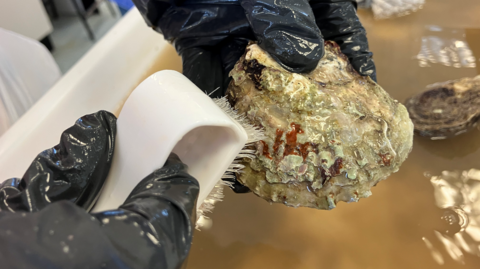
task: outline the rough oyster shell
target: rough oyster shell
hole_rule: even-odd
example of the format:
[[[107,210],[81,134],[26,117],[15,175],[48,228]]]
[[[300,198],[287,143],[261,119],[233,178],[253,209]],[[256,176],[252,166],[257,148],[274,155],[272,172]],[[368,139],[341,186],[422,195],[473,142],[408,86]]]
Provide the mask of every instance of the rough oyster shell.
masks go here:
[[[239,181],[250,188],[255,194],[269,201],[283,203],[289,206],[302,206],[323,209],[333,209],[338,201],[352,202],[371,195],[370,188],[396,171],[406,158],[412,147],[413,125],[404,106],[391,98],[383,89],[368,77],[363,77],[353,70],[346,57],[334,42],[325,42],[326,53],[315,70],[308,74],[297,74],[291,73],[282,68],[265,52],[256,44],[249,45],[245,54],[234,67],[230,74],[233,78],[226,95],[234,107],[254,124],[264,128],[266,138],[256,144],[257,158],[253,160],[245,160],[247,164],[244,172],[238,175]]]
[[[464,133],[476,125],[480,115],[480,76],[473,78],[466,78],[439,83],[428,86],[426,91],[409,98],[406,102],[406,106],[413,122],[415,130],[419,135],[429,137],[433,139],[442,139]]]

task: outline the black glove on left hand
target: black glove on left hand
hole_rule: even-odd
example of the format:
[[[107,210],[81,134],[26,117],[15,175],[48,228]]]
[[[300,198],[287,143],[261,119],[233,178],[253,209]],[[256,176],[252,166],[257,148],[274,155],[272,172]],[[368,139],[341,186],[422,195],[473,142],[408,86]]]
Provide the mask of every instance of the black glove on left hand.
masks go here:
[[[98,196],[108,174],[111,164],[114,151],[116,128],[116,116],[104,110],[96,113],[84,116],[77,120],[75,125],[64,131],[59,144],[40,153],[29,167],[21,180],[16,178],[7,180],[0,185],[0,209],[8,211],[20,211],[35,212],[56,201],[63,200],[68,200],[87,210],[92,208]]]
[[[141,181],[131,193],[120,209],[90,214],[84,210],[92,207],[104,183],[109,171],[115,145],[116,119],[112,114],[103,111],[80,118],[74,125],[63,133],[60,144],[39,154],[22,179],[12,179],[0,184],[0,263],[3,268],[160,268],[171,269],[180,268],[186,259],[189,251],[196,217],[196,201],[199,191],[199,183],[187,173],[187,167],[173,153],[164,165]]]

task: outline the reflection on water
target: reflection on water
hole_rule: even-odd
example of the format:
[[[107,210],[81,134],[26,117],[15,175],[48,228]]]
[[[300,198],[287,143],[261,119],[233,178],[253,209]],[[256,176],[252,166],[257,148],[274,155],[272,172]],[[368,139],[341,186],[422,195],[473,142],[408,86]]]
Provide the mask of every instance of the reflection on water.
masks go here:
[[[374,14],[376,19],[385,19],[393,17],[398,17],[405,16],[413,12],[415,12],[422,8],[426,0],[373,0],[372,5],[372,10]]]
[[[436,204],[439,208],[446,209],[446,214],[441,218],[451,225],[459,224],[460,228],[459,231],[453,234],[453,236],[435,230],[436,238],[442,243],[446,251],[454,261],[464,264],[464,254],[463,252],[480,257],[480,170],[471,169],[467,171],[445,171],[439,176],[433,176],[430,180],[434,188],[434,195]],[[444,264],[443,258],[440,253],[433,246],[427,238],[423,238],[428,248],[432,251],[432,255],[439,264]]]
[[[425,3],[425,0],[357,0],[358,6],[361,8],[371,8],[373,12],[376,19],[388,19],[388,18],[405,16],[422,8]]]
[[[438,249],[436,249],[433,245],[426,237],[422,237],[422,239],[425,243],[428,249],[431,251],[433,259],[438,263],[438,264],[443,265],[444,263],[443,257]]]
[[[476,68],[476,60],[465,38],[466,38],[465,30],[443,28],[439,26],[426,26],[426,34],[421,39],[421,48],[416,57],[420,67],[429,67],[433,64],[440,64],[446,66],[451,66],[457,68]]]

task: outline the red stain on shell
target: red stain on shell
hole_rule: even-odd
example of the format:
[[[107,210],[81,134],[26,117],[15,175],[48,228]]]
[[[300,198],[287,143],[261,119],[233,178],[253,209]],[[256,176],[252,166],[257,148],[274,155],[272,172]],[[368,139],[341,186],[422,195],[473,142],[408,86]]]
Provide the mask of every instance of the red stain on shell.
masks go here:
[[[322,185],[324,184],[329,177],[326,174],[325,168],[324,170],[322,167],[318,167],[317,169],[319,170],[321,177],[322,181]]]
[[[391,162],[390,156],[387,152],[387,154],[383,154],[379,153],[378,155],[381,157],[383,165],[388,166],[390,166]]]
[[[276,154],[278,151],[279,147],[282,143],[281,137],[282,138],[284,132],[281,130],[277,129],[276,132],[276,136],[275,141],[273,147],[274,154]]]
[[[265,141],[261,140],[263,141],[259,141],[261,142],[263,146],[262,155],[270,159],[272,159],[272,158],[269,152],[269,148],[268,144]]]
[[[317,145],[313,143],[308,142],[301,144],[297,142],[297,134],[303,134],[304,132],[301,128],[300,124],[294,123],[290,123],[291,130],[286,133],[285,138],[286,141],[282,140],[283,134],[285,132],[277,128],[276,133],[275,141],[273,147],[273,152],[277,157],[279,148],[282,144],[286,147],[282,156],[293,155],[301,156],[305,162],[309,152],[313,152],[317,155],[319,151]],[[319,170],[323,184],[330,178],[340,175],[343,167],[343,158],[337,158],[334,162],[329,168],[325,169],[321,167],[316,168]],[[259,141],[263,144],[262,154],[269,159],[273,159],[269,151],[269,147],[267,143],[263,141]],[[390,160],[387,155],[383,155],[379,154],[384,162],[385,165],[390,165]],[[332,144],[337,142],[334,140],[330,140]],[[326,162],[326,160],[322,160],[322,164]]]
[[[297,148],[298,148],[299,151],[301,156],[302,156],[304,161],[305,161],[307,157],[309,152],[313,152],[316,154],[318,154],[318,149],[317,144],[309,142],[307,142],[303,144],[298,144]]]
[[[301,128],[300,124],[292,123],[291,124],[291,128],[292,130],[287,133],[286,136],[286,141],[285,146],[284,157],[288,155],[297,155],[301,156],[301,155],[297,147],[297,134],[303,134],[304,132]]]
[[[341,173],[340,171],[343,167],[343,159],[341,158],[337,158],[334,163],[329,169],[329,170],[331,177],[334,177],[340,174]]]
[[[294,123],[290,123],[291,130],[286,133],[285,138],[286,141],[282,140],[282,137],[285,132],[277,128],[275,140],[273,146],[273,153],[277,156],[280,146],[283,144],[285,148],[284,149],[283,157],[290,155],[294,155],[301,156],[305,162],[309,152],[315,152],[317,155],[318,151],[317,144],[312,143],[308,142],[301,144],[297,143],[297,134],[303,134],[304,132],[301,128],[300,124]],[[268,151],[268,145],[263,141],[261,141],[263,145],[263,150],[262,154],[268,158],[272,159],[272,158]]]

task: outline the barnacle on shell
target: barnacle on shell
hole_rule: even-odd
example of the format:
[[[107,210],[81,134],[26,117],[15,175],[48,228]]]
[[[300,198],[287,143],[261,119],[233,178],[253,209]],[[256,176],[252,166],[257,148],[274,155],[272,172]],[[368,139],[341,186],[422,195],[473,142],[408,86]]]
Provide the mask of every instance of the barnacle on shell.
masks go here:
[[[413,125],[404,106],[391,98],[383,89],[368,77],[360,76],[353,68],[335,43],[327,41],[325,45],[325,55],[319,63],[315,70],[308,74],[297,74],[286,71],[256,44],[250,44],[245,53],[231,72],[232,81],[227,92],[227,97],[238,112],[246,116],[252,124],[263,127],[266,138],[256,144],[257,158],[252,160],[245,160],[246,168],[237,177],[241,183],[247,186],[257,195],[269,201],[283,203],[289,206],[302,206],[323,209],[331,209],[340,201],[351,202],[370,195],[370,188],[399,169],[400,164],[405,160],[412,147]]]
[[[413,122],[415,131],[420,135],[434,139],[442,139],[454,136],[463,133],[476,126],[477,123],[480,118],[480,76],[473,78],[466,78],[439,83],[428,86],[427,90],[412,97],[406,101],[406,106]]]

